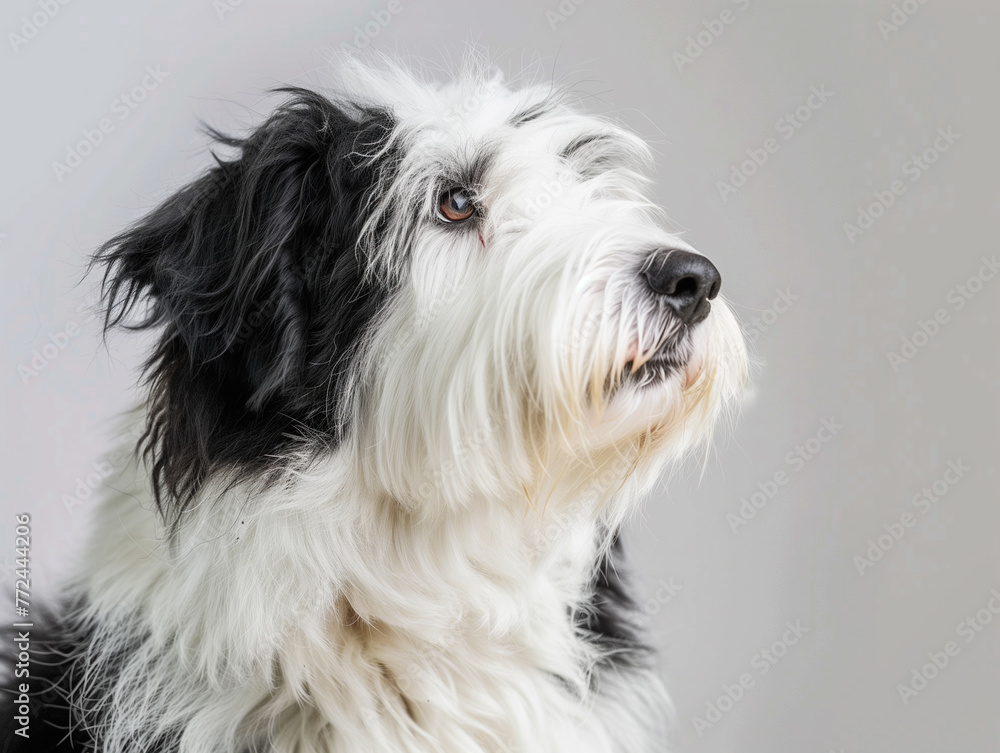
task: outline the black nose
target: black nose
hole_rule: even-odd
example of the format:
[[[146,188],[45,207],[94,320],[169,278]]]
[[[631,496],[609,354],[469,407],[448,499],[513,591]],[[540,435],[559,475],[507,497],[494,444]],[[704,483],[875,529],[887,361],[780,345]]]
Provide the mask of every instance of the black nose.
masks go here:
[[[711,309],[709,301],[718,295],[721,285],[721,277],[716,267],[705,256],[678,249],[663,249],[654,253],[641,272],[653,292],[662,297],[671,307],[679,319],[688,325],[697,324],[707,317]]]

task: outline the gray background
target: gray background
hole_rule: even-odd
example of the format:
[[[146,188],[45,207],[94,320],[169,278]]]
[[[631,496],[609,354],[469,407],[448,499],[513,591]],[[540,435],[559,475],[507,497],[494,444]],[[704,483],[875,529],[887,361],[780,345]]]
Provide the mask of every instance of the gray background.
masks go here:
[[[401,9],[370,45],[444,65],[471,39],[489,48],[512,75],[532,61],[590,94],[588,108],[615,115],[654,143],[658,156],[655,193],[692,242],[716,262],[741,319],[770,322],[757,339],[753,397],[732,430],[723,432],[705,464],[687,464],[647,503],[630,536],[648,613],[677,712],[675,746],[690,753],[757,752],[996,751],[1000,745],[1000,616],[965,644],[955,627],[985,607],[1000,580],[997,540],[998,369],[997,324],[1000,278],[990,280],[958,311],[948,297],[998,251],[997,36],[1000,11],[993,2],[927,2],[896,30],[878,28],[894,11],[892,2],[636,2],[584,1],[562,20],[545,15],[559,3],[398,0]],[[4,101],[0,222],[6,361],[2,374],[4,496],[0,535],[11,543],[14,512],[34,514],[33,569],[41,586],[69,572],[91,501],[77,487],[106,448],[111,416],[130,402],[141,343],[119,336],[103,351],[96,323],[80,310],[90,285],[78,286],[86,253],[209,163],[197,118],[225,127],[248,123],[267,108],[261,90],[280,83],[323,84],[326,51],[348,45],[386,2],[330,3],[246,1],[222,16],[209,0],[149,3],[73,0],[17,51],[0,39],[0,87]],[[105,116],[116,128],[60,183],[51,165]],[[906,192],[853,244],[842,226],[898,179]],[[945,669],[904,706],[897,687],[952,640],[961,648]],[[943,307],[950,318],[911,361],[894,370],[886,355]],[[917,523],[862,576],[853,559],[908,510]],[[721,199],[718,183],[771,136],[779,147],[734,195]],[[733,533],[728,515],[779,470],[789,479],[750,521]],[[40,374],[22,380],[17,367],[70,324],[80,331]],[[693,720],[746,672],[755,684],[708,729],[698,733]],[[169,75],[121,122],[112,102],[158,64]],[[728,7],[733,21],[682,71],[673,56]],[[782,638],[788,620],[809,630],[765,675],[753,666],[759,651]],[[925,515],[911,501],[958,460],[970,468]],[[905,163],[948,127],[959,137],[914,183]],[[833,93],[788,140],[776,123],[807,101],[812,86]],[[793,466],[785,456],[815,436],[825,417],[844,427],[806,463]],[[0,31],[18,33],[35,2],[13,0],[0,13]],[[779,290],[798,297],[783,314],[770,308]],[[5,544],[3,577],[9,584],[12,543]]]

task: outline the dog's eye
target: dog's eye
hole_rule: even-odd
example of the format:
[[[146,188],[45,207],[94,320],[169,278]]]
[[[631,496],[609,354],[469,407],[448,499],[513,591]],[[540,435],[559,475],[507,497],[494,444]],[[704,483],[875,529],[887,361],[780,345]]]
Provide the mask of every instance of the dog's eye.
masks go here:
[[[457,187],[448,190],[441,194],[439,202],[439,213],[442,219],[448,222],[458,222],[466,220],[475,213],[476,208],[471,198],[465,189]]]

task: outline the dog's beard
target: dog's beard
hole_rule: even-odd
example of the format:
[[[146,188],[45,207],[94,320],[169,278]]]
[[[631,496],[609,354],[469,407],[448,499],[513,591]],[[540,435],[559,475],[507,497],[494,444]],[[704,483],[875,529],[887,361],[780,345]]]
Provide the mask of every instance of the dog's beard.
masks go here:
[[[709,438],[721,410],[739,391],[745,376],[745,352],[739,328],[725,302],[717,300],[708,318],[691,327],[679,322],[669,308],[653,300],[634,279],[643,248],[669,241],[645,226],[643,238],[633,230],[607,245],[573,243],[573,234],[555,222],[553,228],[537,227],[530,233],[539,245],[531,246],[521,236],[507,248],[501,240],[515,235],[495,229],[486,245],[478,233],[456,234],[443,254],[439,229],[414,242],[414,266],[363,354],[355,422],[366,453],[365,477],[374,488],[426,511],[456,509],[481,498],[507,499],[519,505],[544,493],[558,471],[565,490],[587,488],[610,465],[620,469],[607,492],[630,474],[652,480],[667,462]],[[564,250],[550,240],[561,236]]]

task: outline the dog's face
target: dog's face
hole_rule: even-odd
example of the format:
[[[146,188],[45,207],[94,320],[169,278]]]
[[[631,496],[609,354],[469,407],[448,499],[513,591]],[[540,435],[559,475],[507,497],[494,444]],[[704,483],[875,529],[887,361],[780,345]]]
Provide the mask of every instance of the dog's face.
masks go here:
[[[246,140],[220,140],[240,151],[103,249],[111,323],[118,322],[143,292],[154,299],[147,323],[167,326],[150,366],[153,383],[150,446],[159,491],[183,501],[211,475],[249,466],[266,474],[306,451],[350,452],[360,485],[412,507],[461,506],[480,498],[499,499],[547,494],[559,482],[586,488],[589,478],[613,468],[610,481],[658,471],[662,461],[706,438],[724,404],[737,394],[746,374],[746,354],[737,323],[719,295],[721,277],[713,263],[661,227],[659,213],[643,194],[648,150],[638,138],[610,122],[579,114],[549,88],[506,89],[497,79],[470,74],[445,87],[429,86],[399,71],[376,73],[355,68],[355,95],[337,103],[301,90]]]

